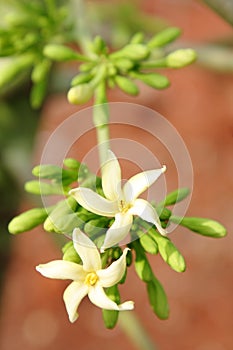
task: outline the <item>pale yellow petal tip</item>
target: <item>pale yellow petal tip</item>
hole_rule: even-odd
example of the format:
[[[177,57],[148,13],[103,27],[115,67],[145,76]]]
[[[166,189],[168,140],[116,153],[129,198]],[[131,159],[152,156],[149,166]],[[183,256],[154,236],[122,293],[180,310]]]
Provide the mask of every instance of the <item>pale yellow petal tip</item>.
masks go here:
[[[163,165],[161,171],[162,169],[163,174],[165,172],[167,168],[166,165]]]
[[[42,270],[43,266],[41,263],[40,265],[38,265],[35,267],[36,271],[40,272],[41,274],[41,268]]]
[[[71,316],[72,315],[68,315],[69,319],[70,322],[73,323],[78,319],[79,315],[80,314],[76,313],[75,314]]]
[[[119,305],[117,306],[119,306],[119,310],[122,311],[129,311],[134,309],[134,302],[132,301],[127,301]]]

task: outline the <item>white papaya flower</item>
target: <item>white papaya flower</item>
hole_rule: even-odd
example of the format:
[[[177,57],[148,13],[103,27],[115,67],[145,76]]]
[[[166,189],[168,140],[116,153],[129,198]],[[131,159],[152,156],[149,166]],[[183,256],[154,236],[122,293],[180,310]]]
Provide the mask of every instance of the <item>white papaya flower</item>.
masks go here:
[[[83,298],[87,295],[92,303],[101,308],[109,310],[131,310],[134,308],[134,304],[131,300],[118,305],[105,294],[104,289],[112,286],[118,283],[122,278],[125,272],[126,266],[126,254],[129,249],[125,248],[122,254],[118,260],[114,261],[111,265],[104,269],[102,269],[100,254],[94,243],[82,232],[78,229],[74,229],[73,236],[73,244],[82,261],[82,265],[69,261],[61,260],[57,260],[37,266],[36,270],[46,277],[56,279],[69,279],[74,281],[66,288],[63,297],[70,322],[74,322],[78,318],[78,314],[77,310],[79,305]]]
[[[111,247],[117,244],[125,238],[129,232],[133,222],[133,216],[137,215],[147,222],[154,224],[162,235],[166,235],[166,231],[162,228],[157,212],[149,202],[137,197],[155,182],[166,170],[166,166],[164,166],[160,169],[150,170],[136,174],[132,177],[121,188],[121,169],[118,161],[113,152],[109,150],[108,153],[108,159],[102,168],[102,186],[105,197],[101,196],[89,188],[80,187],[73,189],[69,192],[77,201],[80,205],[89,211],[102,216],[111,217],[115,217],[115,221],[107,231],[101,251]]]

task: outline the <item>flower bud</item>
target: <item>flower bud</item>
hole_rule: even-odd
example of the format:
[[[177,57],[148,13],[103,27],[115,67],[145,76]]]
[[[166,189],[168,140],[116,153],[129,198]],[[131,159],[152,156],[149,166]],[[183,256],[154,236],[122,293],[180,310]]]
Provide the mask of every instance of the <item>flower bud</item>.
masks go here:
[[[44,222],[48,215],[47,209],[43,208],[36,208],[29,210],[17,216],[10,221],[8,228],[9,232],[13,234],[18,234],[32,229],[40,224]]]
[[[174,68],[181,68],[190,64],[196,60],[197,56],[196,52],[194,50],[190,49],[180,49],[171,53],[167,56],[166,57],[166,63],[167,67]]]
[[[117,323],[119,311],[115,310],[107,310],[103,309],[102,312],[104,323],[107,329],[113,329]],[[120,296],[119,291],[117,285],[115,285],[113,286],[105,289],[105,291],[106,295],[112,300],[118,304],[120,303]]]
[[[186,266],[185,261],[183,257],[176,247],[174,245],[168,238],[161,235],[159,233],[152,229],[151,230],[150,228],[149,233],[157,243],[159,252],[163,259],[171,268],[177,272],[181,272],[185,271]]]
[[[46,59],[44,59],[38,63],[33,69],[31,76],[32,81],[35,83],[39,82],[45,78],[47,76],[52,64],[50,60]]]
[[[143,73],[133,72],[132,71],[131,76],[138,79],[142,81],[146,84],[156,89],[162,89],[167,88],[170,84],[168,78],[158,73],[149,73],[145,74]]]
[[[77,85],[87,83],[93,78],[93,74],[89,72],[82,72],[84,73],[80,73],[73,78],[71,82],[71,85],[72,87]]]
[[[141,245],[147,253],[153,254],[157,254],[158,250],[158,247],[156,242],[147,234],[143,234],[140,238],[140,241]]]
[[[139,61],[145,59],[149,56],[150,52],[150,51],[145,45],[141,44],[128,44],[120,50],[115,52],[108,57],[113,58],[118,58],[122,57],[133,60],[134,61]]]
[[[175,27],[170,27],[160,32],[154,36],[152,38],[148,43],[148,47],[153,48],[160,47],[165,45],[173,41],[181,34],[181,30],[179,28]]]
[[[130,41],[131,44],[141,44],[143,42],[144,38],[144,34],[141,32],[136,32],[138,33],[134,34]]]
[[[190,190],[187,188],[180,188],[168,194],[163,202],[164,205],[167,206],[173,205],[178,202],[182,201],[184,199],[190,194]]]
[[[63,260],[68,261],[74,262],[80,265],[81,259],[75,249],[73,245],[73,244],[72,240],[71,242],[68,242],[69,246],[65,247],[64,252],[62,248],[63,254]]]
[[[47,90],[47,77],[40,81],[39,81],[33,85],[30,94],[30,100],[31,106],[35,109],[40,108],[42,104],[46,94]]]
[[[133,95],[138,95],[139,91],[139,89],[135,83],[131,80],[125,77],[119,75],[114,78],[117,85],[121,90],[128,94]]]
[[[167,319],[169,316],[169,307],[167,297],[163,288],[159,281],[158,281],[154,276],[153,279],[147,283],[147,291],[149,299],[150,304],[155,314],[161,319]]]
[[[68,93],[67,97],[69,102],[73,104],[83,104],[87,102],[92,98],[93,94],[93,89],[90,84],[85,83],[71,88],[68,92]]]
[[[70,48],[66,46],[57,44],[49,44],[45,46],[43,50],[43,53],[46,57],[55,61],[60,61],[77,60],[86,61],[86,58]]]
[[[134,64],[135,63],[131,60],[123,57],[121,58],[120,58],[116,60],[114,60],[114,63],[116,67],[117,68],[121,71],[126,72],[133,68]]]
[[[80,166],[80,161],[79,163],[76,159],[72,158],[65,158],[63,162],[64,166],[66,166],[66,167],[71,169],[78,170]]]
[[[28,68],[32,66],[34,60],[34,56],[30,55],[23,55],[19,56],[10,58],[2,58],[0,62],[0,88],[9,83],[14,79],[23,71]]]
[[[25,190],[30,193],[38,195],[60,195],[64,194],[64,191],[62,187],[57,184],[50,184],[45,182],[34,180],[33,180],[25,183]]]
[[[218,222],[207,218],[189,217],[185,217],[183,218],[175,216],[171,216],[170,219],[171,221],[187,228],[199,234],[215,238],[220,238],[226,236],[227,232],[225,227]]]
[[[136,272],[139,277],[142,281],[147,282],[151,281],[153,277],[153,273],[147,259],[143,250],[139,242],[135,241],[134,243],[133,241],[133,247],[136,253],[136,257],[134,263]]]

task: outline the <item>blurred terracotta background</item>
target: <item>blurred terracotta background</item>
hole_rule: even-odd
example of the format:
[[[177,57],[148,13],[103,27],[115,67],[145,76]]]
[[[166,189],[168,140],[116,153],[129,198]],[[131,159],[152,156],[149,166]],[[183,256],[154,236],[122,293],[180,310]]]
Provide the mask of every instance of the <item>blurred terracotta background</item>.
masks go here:
[[[148,303],[145,286],[140,282],[132,269],[129,273],[127,282],[122,289],[122,299],[131,298],[136,302],[135,312],[153,341],[156,348],[163,350],[177,349],[198,350],[233,350],[233,256],[232,252],[233,240],[232,236],[233,178],[233,78],[231,74],[218,73],[196,65],[177,71],[166,72],[172,83],[171,87],[165,91],[155,92],[148,88],[144,88],[139,98],[128,98],[119,92],[110,93],[110,101],[120,101],[135,102],[156,110],[168,119],[178,131],[187,145],[193,163],[194,173],[194,186],[191,204],[188,210],[188,215],[214,218],[225,224],[228,230],[228,237],[218,240],[202,237],[183,229],[177,229],[171,237],[188,262],[186,273],[180,274],[173,271],[156,255],[151,261],[155,272],[166,290],[170,305],[170,318],[165,321],[157,320]],[[38,263],[60,258],[60,252],[50,235],[39,229],[12,238],[13,243],[12,256],[8,268],[1,305],[0,350],[55,350],[71,349],[93,350],[97,348],[131,350],[137,349],[124,334],[119,326],[110,331],[104,328],[100,310],[92,306],[86,298],[82,303],[79,310],[80,318],[75,324],[70,324],[62,301],[62,293],[66,285],[65,281],[48,280],[39,275],[34,268]],[[169,0],[143,1],[143,11],[155,14],[165,19],[172,25],[181,27],[183,31],[182,40],[194,45],[233,34],[230,26],[208,8],[197,1]],[[76,107],[69,106],[64,95],[54,95],[47,102],[43,110],[43,114],[35,145],[33,166],[39,158],[45,140],[60,122],[76,111]],[[81,154],[95,142],[94,138],[89,145],[86,140],[79,145]],[[22,203],[22,208],[29,206],[29,203]]]

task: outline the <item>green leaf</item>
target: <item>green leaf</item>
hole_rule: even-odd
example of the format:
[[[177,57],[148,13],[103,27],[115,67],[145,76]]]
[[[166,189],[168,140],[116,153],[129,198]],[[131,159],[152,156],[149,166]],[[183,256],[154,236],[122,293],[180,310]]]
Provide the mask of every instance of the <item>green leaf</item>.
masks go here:
[[[154,238],[158,245],[159,252],[165,262],[174,270],[178,272],[184,272],[186,267],[184,258],[175,246],[168,238],[161,235],[156,231],[153,229],[151,229],[147,232]]]
[[[199,234],[210,237],[217,238],[221,238],[225,236],[226,236],[227,232],[225,227],[217,221],[206,218],[190,217],[186,217],[182,218],[177,216],[172,216],[171,215],[170,220],[171,221],[187,228]]]
[[[163,288],[159,281],[154,277],[153,278],[153,279],[147,283],[147,290],[150,304],[153,310],[157,316],[161,319],[167,319],[169,316],[169,307],[167,297]]]
[[[125,77],[121,76],[117,75],[119,76],[115,76],[114,80],[119,88],[126,93],[134,96],[139,94],[139,89],[137,85],[131,80]]]
[[[161,47],[173,41],[179,36],[180,36],[181,32],[180,28],[174,27],[169,27],[171,28],[167,28],[155,35],[148,43],[148,47],[152,48]]]
[[[27,211],[17,216],[11,220],[8,226],[8,229],[10,233],[14,234],[18,234],[32,229],[40,224],[44,222],[48,215],[48,212],[49,208],[35,208]]]
[[[119,311],[115,310],[107,310],[103,309],[102,312],[104,323],[107,329],[112,329],[114,328],[116,324],[118,319]],[[120,296],[119,291],[117,285],[115,285],[111,287],[105,289],[105,292],[109,298],[118,304],[120,303]]]
[[[143,247],[145,251],[151,254],[157,254],[158,250],[158,246],[156,242],[147,234],[143,234],[139,239],[142,247]]]

